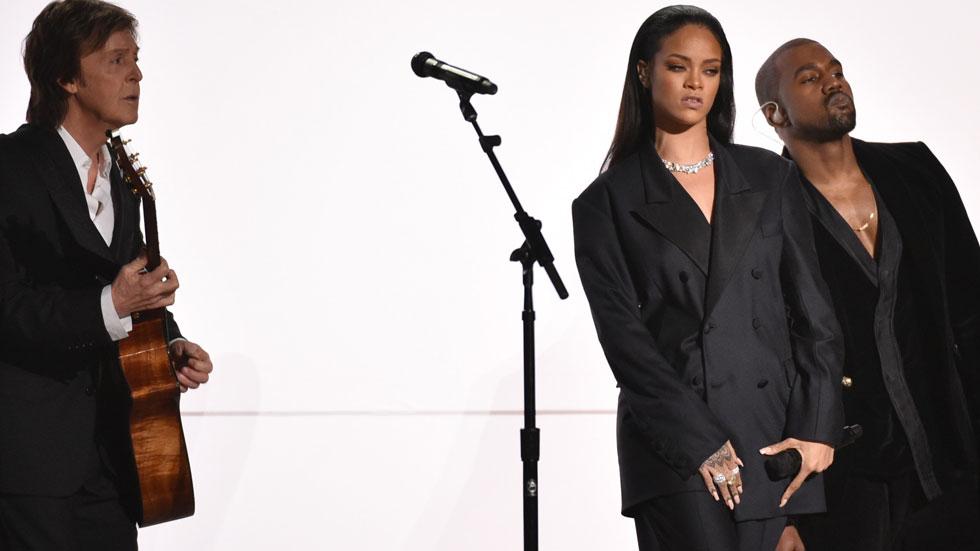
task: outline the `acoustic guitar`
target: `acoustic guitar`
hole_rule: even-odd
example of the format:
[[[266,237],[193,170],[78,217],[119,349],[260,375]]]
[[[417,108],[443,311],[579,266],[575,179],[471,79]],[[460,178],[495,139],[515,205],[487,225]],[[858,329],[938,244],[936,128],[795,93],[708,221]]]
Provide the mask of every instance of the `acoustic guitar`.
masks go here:
[[[180,391],[173,362],[169,352],[169,340],[166,309],[159,309],[132,313],[133,328],[128,337],[118,342],[119,359],[132,399],[129,424],[132,447],[138,479],[141,511],[138,522],[141,527],[157,524],[193,515],[195,507],[192,479],[179,409]],[[107,131],[108,145],[125,182],[142,203],[147,263],[146,270],[151,271],[160,265],[160,258],[155,197],[151,182],[145,176],[146,168],[138,165],[138,154],[129,154],[125,146],[128,142],[121,139],[117,133]]]

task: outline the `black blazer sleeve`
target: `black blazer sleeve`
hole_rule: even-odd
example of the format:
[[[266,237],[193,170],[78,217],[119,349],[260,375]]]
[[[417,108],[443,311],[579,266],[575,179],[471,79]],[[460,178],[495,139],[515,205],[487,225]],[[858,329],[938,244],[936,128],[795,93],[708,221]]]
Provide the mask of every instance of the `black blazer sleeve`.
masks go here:
[[[14,261],[6,235],[0,228],[0,339],[21,348],[43,350],[56,349],[66,351],[105,345],[111,343],[102,318],[100,301],[101,287],[94,286],[87,289],[66,289],[61,287],[37,285],[28,280]]]
[[[14,246],[4,224],[0,224],[0,339],[6,347],[53,352],[76,350],[108,344],[111,340],[102,322],[100,300],[101,288],[97,286],[87,289],[68,289],[55,285],[43,285],[28,278],[23,267],[16,262],[12,250]],[[0,143],[4,146],[0,152],[0,185],[7,186],[15,179],[29,178],[31,174],[24,168],[22,159],[15,159],[15,151],[7,146],[10,138],[4,135]]]
[[[843,347],[839,327],[828,290],[821,276],[810,217],[804,201],[802,187],[797,170],[789,170],[783,185],[782,217],[784,235],[780,274],[790,329],[790,339],[796,372],[787,413],[785,436],[803,440],[821,442],[834,446],[839,442],[844,420],[841,393],[841,383],[843,372]]]
[[[961,198],[948,172],[925,144],[920,142],[916,144],[915,151],[923,166],[927,167],[937,185],[943,211],[942,216],[944,223],[942,240],[945,253],[945,295],[948,299],[950,321],[954,339],[953,348],[964,390],[967,396],[975,429],[980,428],[980,339],[980,245]]]
[[[654,338],[640,319],[639,302],[617,235],[607,198],[598,193],[591,193],[576,200],[572,205],[576,260],[581,280],[592,312],[600,343],[617,381],[629,411],[656,451],[672,469],[685,479],[693,475],[707,457],[716,451],[729,439],[718,420],[698,394],[681,380],[679,375],[658,350]]]

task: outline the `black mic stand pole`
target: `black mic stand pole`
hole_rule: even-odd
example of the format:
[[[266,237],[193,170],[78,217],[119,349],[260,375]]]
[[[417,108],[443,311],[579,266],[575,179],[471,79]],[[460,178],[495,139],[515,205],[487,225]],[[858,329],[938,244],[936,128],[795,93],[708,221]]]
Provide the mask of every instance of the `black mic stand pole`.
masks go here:
[[[525,236],[524,243],[510,254],[510,261],[521,262],[524,293],[524,305],[522,313],[524,354],[524,428],[520,431],[521,455],[523,466],[523,505],[524,551],[538,551],[538,480],[537,465],[540,453],[540,431],[535,425],[535,338],[534,331],[535,313],[533,309],[533,264],[537,262],[544,267],[561,300],[567,298],[568,294],[553,263],[554,259],[540,229],[541,222],[533,218],[524,211],[492,148],[501,145],[501,139],[498,135],[485,136],[476,121],[478,115],[470,102],[472,93],[456,89],[460,102],[459,106],[465,120],[472,123],[482,148],[489,158],[516,211],[514,216]]]

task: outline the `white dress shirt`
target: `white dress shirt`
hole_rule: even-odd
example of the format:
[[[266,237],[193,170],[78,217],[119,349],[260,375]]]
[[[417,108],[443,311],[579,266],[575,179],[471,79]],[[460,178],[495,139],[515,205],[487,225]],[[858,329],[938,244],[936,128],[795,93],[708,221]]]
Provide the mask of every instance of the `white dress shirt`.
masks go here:
[[[87,185],[89,174],[93,161],[65,128],[61,126],[58,131],[66,146],[77,169],[87,205],[90,218],[107,245],[110,245],[114,226],[114,213],[111,195],[110,170],[111,164],[108,148],[103,144],[100,149],[100,161],[92,193],[88,192]],[[111,285],[106,285],[101,292],[101,309],[106,330],[114,342],[127,337],[133,326],[131,316],[119,318],[112,300]]]

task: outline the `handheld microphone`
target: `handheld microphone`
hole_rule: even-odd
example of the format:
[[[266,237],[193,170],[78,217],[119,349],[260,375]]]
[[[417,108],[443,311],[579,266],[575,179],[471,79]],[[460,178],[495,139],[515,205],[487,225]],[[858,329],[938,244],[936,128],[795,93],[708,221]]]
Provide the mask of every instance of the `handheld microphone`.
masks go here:
[[[497,86],[488,79],[484,77],[446,63],[435,58],[431,53],[423,51],[412,57],[411,66],[416,75],[423,78],[432,77],[445,81],[447,85],[459,91],[464,92],[493,95],[497,92]]]
[[[798,450],[794,449],[788,449],[766,459],[764,463],[765,469],[770,480],[776,481],[794,476],[801,470],[802,458]],[[861,425],[855,424],[856,425],[845,426],[842,431],[841,441],[837,448],[838,449],[845,447],[851,444],[864,433]]]

